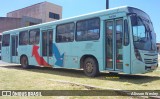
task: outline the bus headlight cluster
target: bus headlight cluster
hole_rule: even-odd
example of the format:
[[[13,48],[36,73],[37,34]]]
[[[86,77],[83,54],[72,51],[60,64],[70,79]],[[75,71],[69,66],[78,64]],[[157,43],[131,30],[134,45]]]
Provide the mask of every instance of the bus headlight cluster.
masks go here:
[[[136,48],[135,50],[135,55],[138,60],[142,61],[141,55],[140,54],[138,50]]]

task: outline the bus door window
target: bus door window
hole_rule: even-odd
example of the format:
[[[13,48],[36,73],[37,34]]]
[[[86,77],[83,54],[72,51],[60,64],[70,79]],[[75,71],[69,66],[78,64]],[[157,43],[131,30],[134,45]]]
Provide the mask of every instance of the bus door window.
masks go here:
[[[107,58],[106,56],[107,60],[107,65],[106,63],[107,68],[113,68],[113,21],[108,21],[106,24],[107,28],[106,26],[106,34],[107,32],[106,36],[107,34],[106,39],[106,48],[107,56],[106,54]]]
[[[2,46],[9,46],[10,44],[10,34],[4,34],[3,37],[2,42]]]
[[[53,42],[52,44],[53,38],[53,30],[49,30],[49,56],[53,56],[52,47],[53,49]]]
[[[52,43],[53,39],[53,30],[49,30],[47,31],[43,31],[42,34],[42,55],[45,56],[52,56],[53,52],[52,54],[53,41]],[[48,54],[48,52],[49,52],[49,53]]]
[[[123,53],[122,48],[123,34],[123,21],[121,18],[120,20],[116,20],[116,69],[122,69],[122,64],[123,66],[122,62],[123,64],[123,56],[122,58]]]
[[[18,36],[17,35],[15,36],[16,35],[12,36],[12,56],[17,56],[18,54],[17,50],[18,44]]]
[[[47,56],[47,31],[43,31],[42,34],[42,54],[43,56]]]
[[[35,30],[31,30],[29,33],[29,37],[30,45],[35,45],[39,44],[40,32],[40,30],[38,29],[33,29]]]
[[[28,43],[28,31],[23,31],[19,33],[19,45],[27,45]]]

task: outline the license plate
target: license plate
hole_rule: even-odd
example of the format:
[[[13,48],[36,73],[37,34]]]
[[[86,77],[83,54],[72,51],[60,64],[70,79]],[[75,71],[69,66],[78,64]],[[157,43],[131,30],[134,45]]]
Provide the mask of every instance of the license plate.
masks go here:
[[[156,66],[151,66],[151,69],[156,69]]]

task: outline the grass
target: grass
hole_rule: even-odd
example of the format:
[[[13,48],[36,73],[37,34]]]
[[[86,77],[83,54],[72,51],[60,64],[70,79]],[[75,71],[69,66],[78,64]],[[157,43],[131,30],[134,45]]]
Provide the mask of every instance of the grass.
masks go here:
[[[55,80],[59,80],[72,82],[77,83],[86,84],[94,86],[96,86],[108,89],[112,89],[131,90],[159,90],[160,88],[160,68],[159,68],[155,71],[151,73],[144,74],[138,75],[129,75],[121,74],[115,75],[107,73],[103,73],[98,77],[93,78],[87,77],[84,75],[83,71],[79,70],[62,69],[42,68],[34,68],[25,70],[23,69],[19,66],[0,66],[0,89],[3,90],[89,90],[89,89],[83,86],[79,86],[71,84],[61,83],[53,81]],[[84,97],[72,96],[64,97],[60,96],[62,97],[47,97],[50,98],[57,98],[61,99],[66,98],[72,99],[79,98],[87,98],[91,99],[98,98],[102,99],[107,97],[101,96],[100,98],[99,96],[93,97]],[[128,97],[121,96],[117,96],[117,98],[123,99]],[[108,96],[108,98],[113,98],[112,96]],[[35,97],[30,97],[33,98]]]

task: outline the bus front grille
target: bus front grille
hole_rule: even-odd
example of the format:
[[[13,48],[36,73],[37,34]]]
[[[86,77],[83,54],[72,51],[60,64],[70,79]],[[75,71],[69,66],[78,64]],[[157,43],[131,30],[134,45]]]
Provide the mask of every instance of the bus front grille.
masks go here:
[[[156,64],[157,62],[157,58],[153,58],[155,59],[144,59],[145,64]]]

